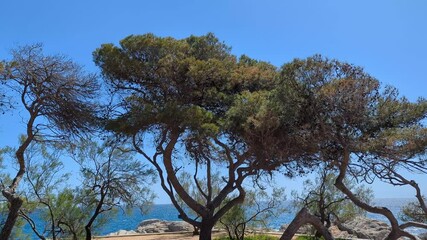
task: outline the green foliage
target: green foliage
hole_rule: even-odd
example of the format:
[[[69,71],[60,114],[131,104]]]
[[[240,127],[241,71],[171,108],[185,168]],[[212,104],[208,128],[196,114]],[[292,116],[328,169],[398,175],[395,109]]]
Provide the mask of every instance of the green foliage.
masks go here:
[[[239,61],[229,52],[230,48],[220,41],[212,34],[198,37],[192,36],[181,40],[157,37],[151,34],[137,36],[133,35],[122,40],[119,47],[109,44],[103,45],[94,52],[95,63],[100,67],[106,79],[115,91],[126,94],[126,101],[122,102],[130,110],[108,124],[108,128],[117,131],[127,133],[133,133],[138,130],[147,130],[154,126],[180,127],[198,135],[216,136],[224,127],[224,115],[240,92],[247,91],[252,92],[264,89],[271,88],[276,72],[276,68],[270,64],[253,60],[246,56],[242,56]]]
[[[229,49],[211,34],[200,37],[193,36],[179,41],[172,38],[162,38],[149,34],[139,36],[129,36],[120,42],[121,48],[111,45],[104,45],[94,53],[95,63],[102,68],[103,73],[115,88],[128,89],[135,86],[143,90],[138,94],[133,94],[128,100],[130,104],[137,106],[143,106],[142,110],[149,119],[137,125],[141,126],[162,123],[171,123],[170,112],[174,114],[174,119],[179,124],[183,121],[190,119],[191,115],[187,115],[187,106],[191,109],[191,105],[203,107],[207,109],[220,111],[221,105],[226,97],[224,92],[229,84],[232,68],[235,62],[234,58],[229,53]]]
[[[212,174],[211,179],[211,184],[208,184],[206,177],[201,178],[197,178],[197,184],[193,181],[193,177],[188,171],[184,171],[180,173],[179,177],[181,184],[188,194],[189,193],[193,199],[202,204],[205,205],[207,204],[207,199],[202,195],[211,190],[212,195],[217,195],[225,184],[221,177],[219,172]],[[180,205],[185,208],[185,204],[181,198],[177,195],[176,197]],[[196,214],[194,211],[190,214]],[[210,188],[210,190],[207,189]]]
[[[280,114],[281,124],[287,125],[293,122],[297,122],[300,128],[294,133],[298,134],[300,146],[308,154],[321,152],[324,161],[338,159],[339,150],[346,146],[352,152],[366,153],[364,164],[374,160],[374,156],[381,158],[403,158],[425,151],[427,131],[418,122],[425,117],[427,112],[427,101],[420,99],[415,103],[411,103],[406,99],[398,96],[397,90],[391,87],[386,87],[382,92],[379,81],[365,73],[362,68],[350,64],[332,60],[317,55],[303,60],[297,59],[283,66],[277,89],[272,99],[277,110]],[[382,151],[385,147],[388,151]],[[406,144],[395,144],[399,142]]]
[[[405,222],[412,221],[422,223],[427,223],[427,214],[422,208],[419,202],[418,201],[414,201],[409,203],[401,208],[400,217],[401,220]],[[424,201],[426,201],[426,197],[423,197]]]
[[[379,81],[365,72],[361,67],[316,55],[305,59],[296,59],[284,65],[278,70],[270,64],[243,56],[238,58],[230,53],[230,49],[212,34],[198,37],[192,36],[184,39],[164,38],[147,34],[139,36],[130,36],[122,40],[119,47],[106,43],[94,52],[95,64],[99,66],[111,91],[120,96],[119,109],[116,115],[107,120],[106,128],[132,138],[136,150],[155,165],[161,175],[164,167],[169,175],[162,176],[163,188],[172,199],[177,193],[186,204],[207,218],[213,215],[226,195],[238,191],[241,183],[234,185],[233,180],[240,176],[256,175],[280,169],[287,176],[292,177],[312,171],[322,162],[332,169],[340,171],[340,181],[348,172],[356,179],[369,182],[376,178],[391,181],[389,170],[404,168],[411,170],[426,170],[426,163],[415,159],[425,153],[427,144],[427,130],[421,122],[427,115],[427,100],[421,99],[413,103],[399,96],[396,89],[389,87],[381,87]],[[228,178],[222,179],[230,185],[216,202],[208,187],[197,186],[203,179],[196,174],[202,164],[210,175],[211,163],[226,165],[231,170]],[[189,161],[197,167],[192,179],[196,182],[195,188],[206,201],[202,205],[192,198],[175,176]],[[151,159],[141,148],[146,146],[147,136],[153,140],[156,151]],[[162,157],[167,166],[158,165],[157,157]],[[347,206],[342,208],[349,212],[354,211]],[[349,217],[342,213],[336,213],[345,219]],[[212,183],[208,179],[206,186]],[[206,188],[209,193],[203,195]],[[216,206],[209,205],[213,201]]]
[[[47,237],[51,237],[55,239],[59,236],[67,235],[61,229],[61,222],[64,222],[61,215],[65,214],[72,209],[70,206],[61,207],[68,202],[61,194],[62,189],[64,188],[69,177],[69,174],[63,172],[63,164],[58,157],[61,153],[58,149],[52,148],[49,149],[47,145],[42,142],[38,143],[33,142],[28,146],[25,156],[27,169],[24,181],[27,187],[23,189],[25,200],[21,212],[21,216],[28,221],[34,232],[38,235]],[[30,219],[30,214],[37,211],[43,221],[43,224],[38,225]],[[43,232],[39,232],[41,228]],[[20,141],[25,141],[24,138]]]
[[[269,194],[266,190],[256,189],[248,191],[247,190],[244,202],[234,206],[219,220],[221,228],[224,228],[227,232],[230,239],[244,239],[247,228],[264,230],[268,229],[269,220],[288,210],[283,207],[285,199],[283,188],[273,188],[273,192]]]
[[[246,227],[247,215],[245,211],[245,206],[241,205],[243,204],[239,204],[234,206],[218,221],[220,222],[220,226],[226,230],[229,237],[229,239],[243,239],[245,232]]]
[[[119,96],[118,111],[106,123],[106,129],[132,139],[134,149],[157,168],[161,181],[162,187],[170,197],[180,213],[181,218],[200,228],[200,233],[208,235],[213,226],[226,210],[243,199],[244,193],[241,186],[245,178],[258,173],[251,168],[263,168],[262,164],[252,164],[253,154],[243,141],[243,133],[235,131],[231,128],[239,124],[231,124],[227,113],[233,106],[240,95],[265,91],[272,88],[278,70],[269,63],[254,60],[244,55],[239,59],[230,53],[230,48],[211,34],[180,39],[158,37],[150,34],[130,36],[120,41],[120,46],[105,44],[94,52],[94,62],[100,67],[105,80],[113,93]],[[222,171],[217,190],[213,180],[213,172],[227,165],[230,171]],[[193,166],[191,177],[178,179],[179,173]],[[155,153],[149,156],[147,149],[148,144],[154,144]],[[234,200],[229,201],[229,205],[222,204],[228,196],[236,193]],[[186,214],[193,211],[199,219],[194,219]],[[193,185],[188,185],[187,181],[193,181]]]
[[[56,216],[58,225],[61,228],[63,237],[66,237],[74,239],[82,239],[85,235],[84,226],[88,213],[93,209],[87,208],[81,204],[81,200],[74,189],[65,188],[56,195],[54,199],[52,207],[53,209],[53,214]]]

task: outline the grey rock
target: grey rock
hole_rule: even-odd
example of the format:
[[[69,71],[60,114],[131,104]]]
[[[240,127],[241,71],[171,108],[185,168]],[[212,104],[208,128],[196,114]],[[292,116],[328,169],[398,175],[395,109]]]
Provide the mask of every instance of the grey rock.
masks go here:
[[[391,229],[386,223],[376,220],[363,217],[357,217],[354,219],[341,224],[345,227],[351,230],[351,234],[353,234],[360,238],[372,239],[377,240],[381,240],[385,238],[390,232]]]
[[[193,229],[192,225],[183,221],[167,221],[156,219],[148,219],[150,220],[145,220],[140,223],[137,228],[136,232],[141,233],[158,233],[171,232],[175,232],[192,231]]]
[[[168,227],[170,232],[178,232],[187,231],[191,231],[193,230],[193,226],[190,224],[186,222],[182,221],[174,221],[170,222],[167,222]]]
[[[368,239],[381,240],[385,238],[389,233],[391,229],[386,223],[376,220],[363,217],[356,217],[354,219],[341,224],[340,226],[333,226],[329,229],[332,234],[335,238],[357,238]],[[299,229],[297,233],[302,234],[314,234],[315,232],[314,228],[310,225],[304,225]],[[280,231],[283,232],[285,231],[288,225],[281,225]]]

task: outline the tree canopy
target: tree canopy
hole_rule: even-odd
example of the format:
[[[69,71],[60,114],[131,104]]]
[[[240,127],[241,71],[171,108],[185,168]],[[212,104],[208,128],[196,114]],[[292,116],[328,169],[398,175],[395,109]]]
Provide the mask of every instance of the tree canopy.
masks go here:
[[[232,129],[236,126],[230,112],[237,99],[251,93],[260,94],[273,88],[278,69],[269,63],[253,60],[246,56],[238,58],[230,53],[230,48],[220,41],[212,34],[198,37],[192,36],[181,40],[158,37],[151,34],[137,36],[130,36],[122,40],[119,47],[109,44],[102,45],[94,54],[95,62],[100,68],[113,93],[121,98],[117,115],[107,123],[107,129],[132,137],[136,149],[154,164],[160,176],[162,185],[179,211],[182,218],[196,226],[201,228],[201,238],[208,239],[210,233],[203,236],[205,229],[211,229],[223,214],[235,204],[243,201],[245,191],[241,186],[244,179],[259,173],[255,169],[267,169],[272,170],[270,166],[257,164],[254,153],[244,141],[243,134]],[[186,161],[191,160],[195,163],[194,180],[205,199],[205,204],[200,204],[187,192],[177,177],[177,173],[183,166],[179,160]],[[212,177],[214,165],[228,166],[221,190],[214,196],[212,189]],[[202,218],[201,222],[195,221],[188,216],[176,201],[174,191],[192,209]],[[147,156],[143,135],[151,134],[157,152],[152,156]],[[237,197],[230,201],[225,206],[221,204],[232,191],[238,191]],[[207,188],[200,187],[200,178],[207,178]],[[163,164],[158,163],[157,158],[161,158]]]
[[[321,166],[333,171],[337,176],[324,174],[324,182],[335,185],[346,199],[368,212],[385,215],[393,228],[387,239],[415,238],[404,229],[413,223],[399,224],[392,212],[385,208],[373,206],[365,199],[359,197],[345,179],[351,178],[368,184],[377,179],[396,185],[414,187],[419,204],[409,206],[407,213],[415,213],[412,206],[420,206],[426,212],[424,198],[418,185],[403,174],[402,170],[423,174],[427,173],[427,129],[425,125],[427,114],[427,100],[421,98],[414,102],[400,96],[397,89],[382,84],[358,66],[317,55],[303,59],[296,59],[278,68],[270,63],[232,54],[231,48],[210,33],[202,36],[190,36],[186,38],[159,37],[152,34],[132,35],[121,40],[119,44],[103,44],[93,52],[94,63],[102,70],[103,82],[98,82],[96,75],[85,73],[82,68],[66,57],[59,55],[45,55],[40,44],[21,47],[12,51],[12,59],[0,62],[0,109],[9,103],[10,98],[17,99],[24,114],[25,134],[15,153],[19,170],[10,183],[1,185],[3,195],[9,203],[9,214],[0,236],[2,240],[9,237],[23,201],[16,190],[27,169],[26,155],[34,142],[61,142],[75,147],[69,136],[98,129],[102,138],[114,137],[116,145],[104,146],[106,152],[101,151],[96,144],[89,141],[79,149],[79,162],[85,179],[89,206],[97,208],[86,226],[88,239],[97,215],[120,203],[135,203],[135,196],[144,196],[146,189],[135,183],[147,180],[145,176],[152,174],[130,155],[135,152],[156,170],[161,186],[179,212],[179,217],[200,229],[200,239],[211,239],[212,228],[229,210],[243,202],[248,193],[243,184],[249,180],[256,182],[277,172],[282,173],[284,177],[295,177],[316,170]],[[327,239],[332,238],[323,221],[303,208],[292,223],[293,229],[285,232],[281,239],[290,239],[301,224],[310,223]],[[57,205],[58,210],[68,206],[77,212],[83,209],[74,203],[77,198],[68,188],[56,197],[64,200],[64,205]],[[110,90],[105,97],[113,100],[107,107],[95,101],[101,83]],[[75,238],[83,232],[77,226],[68,226]],[[68,216],[74,224],[81,220]],[[47,168],[56,162],[48,159]],[[99,108],[107,110],[98,115]]]
[[[369,183],[375,178],[387,181],[391,179],[387,177],[397,169],[406,169],[412,171],[425,172],[426,163],[423,157],[427,149],[427,128],[422,124],[427,115],[427,101],[421,98],[415,103],[410,102],[405,98],[399,96],[396,89],[388,86],[382,88],[379,81],[365,73],[362,68],[334,60],[330,60],[319,56],[315,56],[304,60],[295,60],[282,68],[281,81],[279,88],[285,91],[290,87],[302,106],[298,112],[300,121],[304,123],[304,116],[309,117],[309,121],[302,125],[300,137],[307,143],[309,156],[303,157],[307,160],[320,160],[337,169],[339,173],[335,181],[335,186],[357,205],[365,210],[373,213],[382,214],[388,218],[392,227],[392,231],[388,237],[392,239],[411,235],[400,228],[394,215],[387,209],[372,206],[355,196],[353,192],[346,186],[344,179],[348,175]],[[279,107],[286,108],[289,104],[288,98],[279,93],[274,100]]]
[[[427,113],[427,101],[419,99],[415,104],[398,95],[397,89],[387,86],[383,87],[378,80],[366,73],[361,67],[316,55],[305,59],[296,59],[278,69],[267,62],[257,61],[246,56],[236,57],[230,53],[230,48],[219,41],[212,33],[199,37],[192,36],[179,40],[146,34],[141,36],[130,36],[122,40],[119,46],[105,44],[95,51],[94,57],[113,93],[121,99],[117,115],[107,122],[107,129],[133,137],[134,147],[155,164],[160,174],[165,170],[167,177],[163,179],[164,187],[173,200],[172,192],[176,191],[188,206],[208,219],[210,200],[218,206],[207,187],[207,205],[201,206],[186,192],[175,175],[182,168],[175,159],[184,158],[203,165],[208,169],[204,176],[211,180],[211,163],[224,162],[229,169],[228,183],[241,183],[245,177],[279,169],[287,176],[294,176],[312,171],[321,161],[340,172],[334,183],[347,197],[365,210],[386,215],[393,224],[398,222],[394,217],[358,199],[345,185],[343,180],[347,174],[369,183],[375,178],[385,179],[386,173],[398,168],[413,170],[425,170],[425,162],[417,158],[425,153],[427,142],[427,129],[421,124]],[[151,158],[140,148],[144,142],[141,135],[152,133],[156,152]],[[409,236],[395,226],[390,236]],[[162,168],[156,161],[157,156],[163,160]],[[239,189],[240,196],[244,198],[244,191]],[[199,224],[187,218],[190,223]]]
[[[26,170],[25,159],[24,155],[30,144],[34,141],[63,140],[69,136],[89,130],[95,122],[95,116],[96,108],[93,100],[99,87],[95,75],[84,73],[81,67],[66,57],[59,55],[45,55],[41,44],[36,44],[15,48],[12,52],[12,60],[4,61],[0,70],[0,77],[9,93],[16,94],[11,96],[17,98],[21,107],[27,115],[25,119],[25,136],[15,153],[19,169],[9,186],[2,186],[2,193],[11,205],[9,215],[0,235],[0,239],[7,239],[10,235],[11,231],[18,216],[18,212],[23,200],[16,194],[16,190]]]

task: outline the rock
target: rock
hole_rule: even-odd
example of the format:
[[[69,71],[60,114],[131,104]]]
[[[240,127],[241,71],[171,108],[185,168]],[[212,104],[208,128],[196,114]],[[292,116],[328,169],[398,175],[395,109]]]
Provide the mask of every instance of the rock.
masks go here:
[[[107,236],[114,236],[129,235],[133,235],[138,233],[132,230],[119,230],[119,231],[108,234]]]
[[[145,220],[141,222],[138,226],[136,230],[136,232],[141,233],[161,233],[166,231],[167,229],[162,222],[164,221],[157,219],[148,219],[150,220]]]
[[[313,226],[309,224],[306,224],[302,226],[298,229],[297,234],[306,234],[310,235],[315,233],[315,230]]]
[[[330,232],[335,239],[356,239],[357,237],[348,233],[347,231],[341,231],[336,225],[332,225],[329,229]]]
[[[167,222],[168,226],[170,232],[176,232],[189,231],[193,231],[193,229],[194,229],[192,225],[186,222],[182,221],[174,221],[170,222]]]
[[[140,223],[137,228],[136,232],[141,233],[155,233],[174,232],[193,231],[193,226],[190,224],[183,221],[165,221],[157,219],[148,219],[150,220],[145,220]]]
[[[391,229],[386,223],[376,220],[363,217],[357,217],[354,219],[346,222],[342,224],[344,227],[350,229],[351,231],[350,233],[357,236],[359,238],[372,239],[377,240],[384,239],[389,233]]]
[[[147,219],[149,220],[145,220],[141,222],[138,226],[145,226],[160,223],[158,222],[162,222],[162,220],[158,219]]]

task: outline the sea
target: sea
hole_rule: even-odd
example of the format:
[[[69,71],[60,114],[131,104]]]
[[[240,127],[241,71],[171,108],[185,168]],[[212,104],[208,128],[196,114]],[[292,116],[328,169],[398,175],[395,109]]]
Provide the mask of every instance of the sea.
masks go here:
[[[172,204],[154,204],[150,211],[143,215],[139,210],[135,210],[129,213],[119,211],[117,215],[108,220],[106,224],[96,232],[96,235],[105,235],[122,230],[135,230],[141,221],[149,219],[159,219],[171,221],[177,221],[179,220],[177,211]],[[397,217],[402,206],[413,200],[408,198],[380,198],[374,200],[374,205],[386,207],[392,211]],[[269,221],[269,227],[275,230],[279,230],[281,225],[290,223],[295,215],[295,210],[292,210],[290,202],[286,202],[290,210],[281,214],[275,218]],[[375,214],[368,213],[367,217],[381,221],[388,222],[384,216]],[[407,230],[414,234],[418,235],[425,232],[425,230],[416,228],[411,228]],[[24,226],[24,233],[32,234],[32,232],[29,226]],[[38,218],[35,218],[37,225]],[[36,239],[35,234],[33,239]]]

